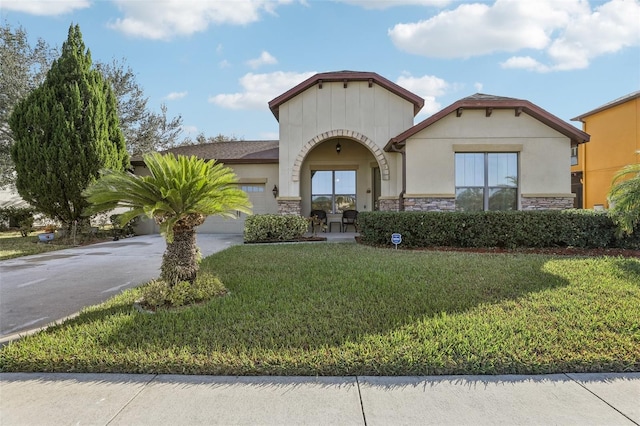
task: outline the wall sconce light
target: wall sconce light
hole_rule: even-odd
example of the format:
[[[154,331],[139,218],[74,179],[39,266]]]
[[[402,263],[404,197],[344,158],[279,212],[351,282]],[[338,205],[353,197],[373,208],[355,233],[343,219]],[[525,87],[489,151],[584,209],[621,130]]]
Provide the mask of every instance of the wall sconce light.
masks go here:
[[[272,191],[274,198],[277,198],[279,191],[277,186],[275,184],[272,190]]]
[[[342,148],[341,144],[338,142],[336,145],[336,152],[339,154],[341,152],[341,148]]]

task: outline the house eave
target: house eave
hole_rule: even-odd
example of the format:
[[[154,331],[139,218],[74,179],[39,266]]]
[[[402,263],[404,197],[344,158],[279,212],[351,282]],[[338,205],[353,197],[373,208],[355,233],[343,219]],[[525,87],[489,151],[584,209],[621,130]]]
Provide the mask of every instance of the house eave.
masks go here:
[[[607,103],[599,107],[580,115],[571,119],[571,121],[577,121],[584,122],[585,118],[614,107],[620,105],[638,98],[640,98],[640,91],[637,91],[630,94],[624,96]]]
[[[445,117],[455,112],[458,117],[462,116],[465,110],[474,110],[485,109],[488,118],[494,110],[501,110],[510,109],[514,111],[514,115],[518,116],[523,112],[552,128],[570,139],[572,145],[588,142],[590,138],[588,134],[578,129],[574,126],[566,122],[554,115],[526,100],[514,99],[477,100],[465,98],[454,103],[428,118],[410,128],[393,138],[392,137],[383,149],[388,152],[392,150],[392,146],[401,143]]]
[[[342,71],[336,72],[318,73],[289,90],[275,98],[268,103],[269,107],[277,121],[279,121],[279,106],[298,95],[309,88],[327,82],[342,82],[346,84],[353,81],[368,81],[371,85],[374,83],[380,86],[402,98],[412,103],[414,107],[414,116],[417,115],[424,105],[424,99],[383,77],[376,73],[370,72]]]

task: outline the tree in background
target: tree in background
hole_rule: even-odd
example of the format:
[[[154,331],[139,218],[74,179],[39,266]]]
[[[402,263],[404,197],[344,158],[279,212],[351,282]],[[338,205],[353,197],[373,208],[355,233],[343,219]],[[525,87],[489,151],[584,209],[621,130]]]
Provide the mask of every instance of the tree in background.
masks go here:
[[[10,156],[10,148],[15,141],[9,125],[9,118],[16,104],[42,83],[53,61],[59,54],[58,49],[52,49],[44,40],[39,39],[33,47],[29,44],[27,31],[20,27],[13,30],[6,21],[0,28],[0,188],[15,181],[15,168]],[[122,61],[113,60],[110,64],[95,62],[95,67],[111,85],[117,101],[120,124],[130,155],[166,149],[178,144],[178,138],[182,131],[182,120],[180,116],[168,119],[166,106],[162,104],[160,114],[149,110],[148,100],[139,84],[133,71]]]
[[[195,228],[203,223],[208,215],[220,215],[236,219],[236,211],[251,213],[251,205],[246,193],[237,187],[237,178],[231,169],[213,161],[207,162],[194,156],[188,157],[179,155],[153,153],[144,155],[143,159],[150,173],[148,176],[138,176],[128,172],[108,171],[84,192],[92,206],[88,209],[90,214],[110,210],[116,207],[124,207],[130,209],[119,217],[122,225],[136,217],[143,215],[156,221],[167,242],[161,268],[161,280],[171,288],[181,282],[194,283],[198,270],[198,261]]]
[[[14,30],[6,22],[0,26],[0,188],[14,182],[15,178],[14,168],[10,153],[10,149],[13,144],[14,138],[8,123],[10,115],[15,105],[43,82],[46,74],[56,54],[55,49],[50,48],[44,40],[38,39],[34,47],[29,44],[26,31],[21,27]]]
[[[608,195],[610,204],[614,207],[610,209],[609,213],[621,232],[624,234],[631,234],[640,222],[640,163],[627,165],[614,175],[611,189]]]
[[[129,153],[135,155],[167,149],[177,144],[177,139],[182,131],[182,116],[167,119],[167,108],[165,104],[161,104],[159,113],[151,112],[148,108],[149,97],[145,97],[142,89],[136,81],[134,71],[123,62],[113,61],[109,64],[97,63],[96,68],[110,83],[118,101],[118,112],[121,128],[124,135]]]
[[[21,197],[40,212],[69,226],[75,221],[83,218],[83,211],[88,204],[81,192],[98,177],[101,169],[123,170],[129,163],[123,136],[119,126],[116,99],[110,86],[98,71],[91,69],[91,57],[83,42],[79,26],[69,27],[68,37],[62,48],[61,56],[53,62],[43,83],[16,105],[9,119],[9,124],[15,140],[11,148],[11,155],[17,174],[16,187]]]
[[[196,137],[194,141],[190,137],[186,137],[179,145],[200,145],[209,143],[226,142],[244,140],[233,135],[229,136],[220,133],[215,136],[206,137],[201,131]]]

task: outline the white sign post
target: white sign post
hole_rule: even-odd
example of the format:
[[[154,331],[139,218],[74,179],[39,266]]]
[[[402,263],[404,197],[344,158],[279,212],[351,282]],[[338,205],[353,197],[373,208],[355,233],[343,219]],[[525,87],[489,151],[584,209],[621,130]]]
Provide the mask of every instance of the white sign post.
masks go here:
[[[400,233],[393,233],[391,236],[391,242],[395,245],[395,249],[397,250],[397,246],[402,242],[402,237]]]

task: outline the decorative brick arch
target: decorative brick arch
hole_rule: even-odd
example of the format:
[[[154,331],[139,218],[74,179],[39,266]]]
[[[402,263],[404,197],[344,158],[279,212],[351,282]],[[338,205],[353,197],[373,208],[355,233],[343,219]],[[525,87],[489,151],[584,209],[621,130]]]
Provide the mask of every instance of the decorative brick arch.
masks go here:
[[[379,166],[382,180],[390,180],[389,165],[382,149],[364,135],[352,130],[339,129],[325,132],[318,135],[307,142],[301,149],[294,162],[292,170],[292,180],[299,183],[300,177],[300,173],[303,161],[311,150],[317,145],[329,139],[340,137],[356,141],[367,147],[374,156]]]

